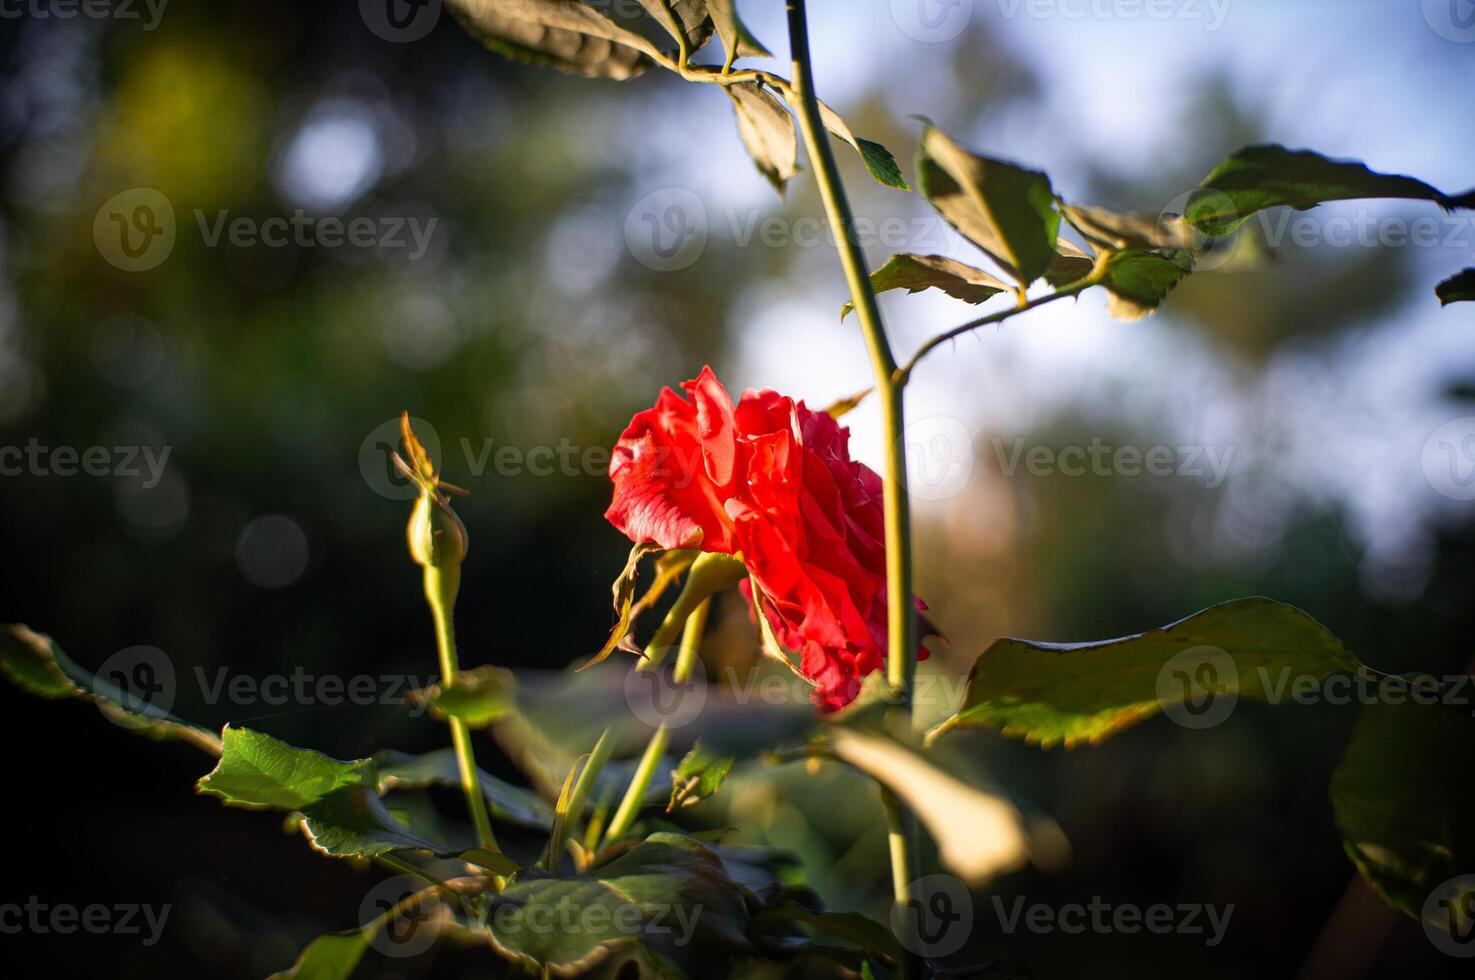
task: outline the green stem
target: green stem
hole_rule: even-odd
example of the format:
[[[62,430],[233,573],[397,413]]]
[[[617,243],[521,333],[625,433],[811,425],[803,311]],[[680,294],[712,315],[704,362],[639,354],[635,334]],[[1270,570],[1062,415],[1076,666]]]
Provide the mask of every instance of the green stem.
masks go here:
[[[1024,300],[1014,307],[969,321],[932,338],[919,347],[906,364],[894,372],[893,381],[898,388],[903,388],[908,382],[913,369],[922,358],[937,347],[969,331],[983,326],[1001,323],[1017,315],[1065,298],[1076,296],[1104,280],[1105,267],[1099,266],[1086,277],[1055,292],[1032,300]]]
[[[639,763],[620,805],[605,832],[604,840],[613,840],[628,829],[636,817],[669,742],[669,731],[663,721],[653,734]],[[711,605],[710,596],[698,605],[686,619],[673,675],[673,682],[679,685],[688,682],[697,660]]]
[[[603,731],[590,753],[571,790],[565,810],[557,815],[549,842],[545,867],[556,872],[565,840],[582,813],[590,793],[611,754],[614,742],[611,729],[607,727]]]
[[[896,365],[884,328],[836,161],[826,137],[815,91],[810,60],[804,0],[788,0],[788,14],[799,122],[812,164],[871,360],[882,407],[886,444],[884,483],[888,618],[888,681],[894,703],[909,709],[917,643],[916,617],[913,602],[909,509],[905,463],[904,420],[901,388],[894,381]]]
[[[452,612],[459,587],[459,567],[440,568],[428,565],[424,567],[425,591],[434,619],[439,655],[442,685],[450,686],[459,672]],[[479,778],[469,731],[463,720],[450,716],[449,721],[454,749],[457,757],[462,786],[480,846],[495,851],[499,850],[491,825]]]
[[[855,308],[871,359],[882,412],[885,439],[884,506],[887,582],[888,636],[887,679],[893,709],[909,727],[918,635],[912,576],[910,519],[905,456],[903,388],[896,380],[896,364],[885,331],[844,187],[824,129],[813,78],[804,0],[787,0],[787,11],[798,119]],[[915,820],[894,800],[887,807],[894,885],[902,902],[916,876],[917,846]],[[916,975],[915,965],[908,964],[907,975]]]

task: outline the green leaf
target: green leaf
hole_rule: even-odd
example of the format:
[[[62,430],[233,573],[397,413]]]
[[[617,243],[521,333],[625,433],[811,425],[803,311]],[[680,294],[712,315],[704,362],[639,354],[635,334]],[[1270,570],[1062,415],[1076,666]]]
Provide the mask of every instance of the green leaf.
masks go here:
[[[981,303],[998,294],[1011,291],[1011,287],[986,272],[946,257],[935,255],[919,255],[905,253],[892,256],[882,267],[871,274],[873,290],[878,294],[895,289],[906,289],[910,294],[935,287],[953,297],[972,304]],[[853,309],[853,304],[847,302],[842,307],[842,321]]]
[[[37,633],[22,625],[0,625],[0,673],[21,689],[35,696],[50,699],[76,698],[91,701],[111,720],[134,733],[158,740],[184,740],[211,755],[220,756],[222,740],[212,732],[184,721],[148,702],[94,675],[70,659],[49,636]]]
[[[840,941],[860,951],[885,958],[899,964],[904,956],[901,946],[887,927],[859,913],[820,911],[811,910],[792,900],[788,900],[773,908],[765,910],[754,918],[756,924],[770,921],[800,924],[824,937]]]
[[[951,225],[991,256],[1021,285],[1027,286],[1046,272],[1055,256],[1060,216],[1054,205],[1054,194],[1046,174],[967,152],[930,123],[925,127],[917,162],[918,184],[926,197]]]
[[[880,143],[855,137],[841,116],[820,100],[818,104],[823,123],[828,131],[851,145],[860,155],[867,170],[874,179],[883,185],[906,191],[911,189],[901,172],[900,166],[890,151]]]
[[[453,853],[415,834],[388,813],[377,793],[375,768],[372,760],[341,761],[312,750],[298,748],[254,730],[227,726],[223,733],[223,754],[216,768],[196,784],[198,793],[220,797],[226,805],[257,809],[267,808],[301,812],[304,832],[313,846],[332,856],[373,856],[401,849],[427,850],[438,854]]]
[[[491,945],[502,956],[534,972],[557,975],[579,974],[634,954],[667,971],[690,975],[723,975],[725,963],[748,952],[747,913],[741,888],[731,879],[714,853],[685,835],[657,833],[585,873],[557,879],[529,871],[516,876],[502,892],[492,897],[488,920]],[[548,921],[558,922],[558,909],[569,909],[577,928],[547,928]]]
[[[412,701],[428,703],[434,716],[443,720],[448,717],[458,718],[472,728],[483,728],[505,716],[515,705],[515,678],[510,670],[489,666],[481,666],[457,674],[450,686],[438,684],[412,694]]]
[[[1244,148],[1224,160],[1206,177],[1187,205],[1185,217],[1203,232],[1215,235],[1227,235],[1258,211],[1283,204],[1302,211],[1329,201],[1365,198],[1388,198],[1432,201],[1447,209],[1475,207],[1475,191],[1453,197],[1415,178],[1374,172],[1360,162],[1333,160],[1311,151],[1289,149],[1279,145],[1263,145]]]
[[[1330,798],[1346,851],[1366,882],[1391,905],[1418,919],[1430,894],[1444,880],[1471,869],[1471,828],[1475,828],[1475,791],[1466,775],[1450,762],[1475,757],[1475,720],[1465,713],[1406,698],[1404,703],[1375,702],[1364,705],[1343,759],[1331,779]]]
[[[1136,320],[1153,313],[1166,297],[1191,270],[1192,262],[1188,252],[1176,252],[1172,256],[1132,249],[1113,254],[1109,260],[1103,285],[1111,294],[1108,310],[1112,317],[1123,320]]]
[[[1061,211],[1070,224],[1089,239],[1115,249],[1154,249],[1187,250],[1195,246],[1194,231],[1180,215],[1142,212],[1118,213],[1101,207],[1086,207],[1062,204]]]
[[[1044,274],[1047,282],[1058,289],[1078,282],[1094,270],[1095,262],[1092,256],[1069,240],[1063,237],[1057,239],[1056,250]]]
[[[735,761],[734,757],[721,755],[707,750],[699,740],[691,749],[672,773],[672,791],[667,809],[668,813],[695,804],[716,793],[729,773]]]
[[[797,153],[797,136],[794,119],[783,103],[757,83],[739,83],[726,86],[725,90],[732,102],[737,118],[740,137],[758,169],[780,194],[784,193],[787,182],[798,172]]]
[[[1475,301],[1475,268],[1468,268],[1437,285],[1435,291],[1443,307],[1455,302],[1462,302]]]
[[[348,787],[371,785],[374,779],[373,763],[366,759],[344,762],[312,750],[298,748],[267,735],[245,728],[227,726],[223,732],[223,754],[216,768],[197,782],[197,792],[221,797],[228,806],[298,810]]]
[[[368,948],[371,934],[360,928],[340,933],[320,936],[307,946],[290,969],[272,974],[267,980],[349,980]]]
[[[640,75],[660,52],[643,36],[621,27],[590,4],[565,0],[447,0],[447,5],[465,28],[490,48],[512,59],[534,64],[550,66],[572,74],[621,80]]]
[[[852,708],[825,738],[835,756],[892,791],[930,832],[943,865],[967,884],[980,885],[998,875],[1021,867],[1030,855],[1030,843],[1019,808],[995,790],[982,786],[946,751],[924,752],[914,744],[909,730],[895,727],[885,714],[885,704],[879,703],[856,710]]]
[[[476,866],[495,875],[508,876],[520,870],[522,866],[517,862],[503,853],[482,848],[474,848],[463,852],[458,856],[461,860]]]
[[[413,833],[390,814],[380,798],[370,786],[356,785],[334,792],[301,809],[304,831],[311,845],[326,854],[338,857],[372,857],[398,850],[423,850],[439,855],[449,855],[457,852]]]
[[[676,40],[685,42],[687,55],[693,55],[708,42],[714,31],[714,22],[707,9],[706,0],[639,0],[643,8]]]
[[[737,14],[735,7],[735,0],[707,0],[716,29],[728,54],[729,63],[739,57],[772,57],[771,53],[748,29]]]
[[[453,750],[446,748],[419,755],[388,751],[375,755],[379,791],[422,788],[429,785],[460,786],[459,766]],[[532,829],[546,830],[552,825],[553,809],[535,793],[478,770],[478,778],[493,818]]]
[[[1297,608],[1261,596],[1224,602],[1162,628],[1121,638],[1091,643],[1046,643],[1013,639],[999,639],[980,656],[971,672],[963,709],[929,733],[929,741],[956,726],[988,726],[1048,747],[1062,743],[1067,747],[1100,741],[1160,711],[1167,704],[1182,705],[1198,692],[1163,682],[1170,662],[1178,654],[1211,657],[1220,676],[1212,680],[1226,692],[1268,701],[1281,685],[1308,676],[1318,680],[1338,671],[1358,672],[1366,669],[1321,624]]]

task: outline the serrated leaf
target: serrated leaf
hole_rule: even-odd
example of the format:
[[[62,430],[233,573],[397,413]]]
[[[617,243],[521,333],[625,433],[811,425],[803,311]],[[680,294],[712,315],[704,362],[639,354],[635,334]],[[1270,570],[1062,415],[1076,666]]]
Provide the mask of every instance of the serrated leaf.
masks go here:
[[[798,142],[794,119],[783,103],[757,83],[739,83],[726,86],[724,90],[732,101],[738,122],[739,136],[758,169],[780,194],[784,193],[787,182],[798,172],[797,153]]]
[[[732,61],[739,57],[772,57],[771,53],[748,29],[739,17],[735,8],[735,0],[708,0],[708,5],[717,31],[728,54],[728,62]]]
[[[714,31],[714,23],[707,8],[706,0],[639,0],[642,6],[675,40],[684,41],[688,56],[693,55],[708,42]]]
[[[535,972],[563,976],[583,973],[627,955],[647,957],[647,964],[680,975],[722,975],[724,964],[748,952],[747,913],[742,892],[713,852],[683,834],[657,833],[587,872],[563,878],[522,873],[492,898],[488,918],[491,946],[502,956]],[[560,909],[576,909],[579,928],[547,928],[546,923]]]
[[[1334,160],[1309,150],[1292,150],[1280,145],[1259,145],[1242,149],[1225,159],[1205,178],[1185,209],[1185,216],[1196,227],[1212,236],[1231,233],[1257,211],[1283,205],[1302,211],[1330,201],[1367,198],[1387,198],[1431,201],[1447,209],[1475,207],[1475,191],[1452,197],[1416,178],[1374,172],[1360,162]]]
[[[366,759],[341,761],[314,750],[302,749],[251,729],[228,726],[223,731],[223,754],[215,769],[197,782],[197,792],[221,797],[228,806],[298,810],[342,789],[370,784],[374,777],[372,761]]]
[[[733,757],[709,751],[699,740],[691,749],[672,773],[672,790],[667,809],[668,813],[697,803],[716,793],[728,775],[735,761]]]
[[[390,814],[377,795],[374,763],[367,759],[342,761],[313,750],[299,748],[253,730],[228,725],[223,733],[223,754],[216,768],[196,784],[198,793],[220,797],[226,805],[257,809],[274,809],[301,812],[304,832],[315,848],[334,856],[372,856],[400,849],[418,849],[447,854],[446,849],[413,833]]]
[[[1122,213],[1099,207],[1088,207],[1065,204],[1060,208],[1067,221],[1087,238],[1115,249],[1154,249],[1187,250],[1195,247],[1195,232],[1181,215],[1165,213],[1131,212]]]
[[[452,855],[455,851],[417,835],[391,815],[371,786],[355,785],[328,794],[301,809],[304,832],[312,846],[326,854],[338,857],[373,857],[399,850],[419,850],[441,855]]]
[[[1475,719],[1437,704],[1416,703],[1409,699],[1402,703],[1365,703],[1343,758],[1331,779],[1330,796],[1345,850],[1363,878],[1388,903],[1415,918],[1421,918],[1428,895],[1447,878],[1470,870],[1471,827],[1475,827],[1475,791],[1464,774],[1450,767],[1450,761],[1469,759],[1475,752]],[[1447,930],[1448,923],[1436,921],[1431,924]]]
[[[899,942],[887,927],[874,920],[855,912],[815,911],[790,899],[754,917],[756,922],[771,921],[799,924],[826,938],[840,941],[860,951],[882,957],[894,963],[901,963],[904,954]]]
[[[1435,291],[1443,307],[1455,302],[1475,301],[1475,268],[1468,268],[1437,285]]]
[[[482,728],[505,716],[515,705],[515,680],[511,670],[485,665],[458,673],[450,686],[439,684],[412,693],[411,701],[428,703],[433,715],[442,720],[451,717],[459,719],[472,728]]]
[[[877,294],[896,289],[905,289],[910,293],[936,288],[953,297],[972,304],[981,303],[998,294],[1012,291],[1008,285],[986,272],[943,256],[902,253],[891,256],[883,266],[871,274],[872,287]],[[847,301],[842,307],[842,321],[853,309],[853,305]]]
[[[490,48],[514,60],[553,67],[572,74],[621,80],[640,75],[659,53],[646,38],[615,23],[592,5],[578,0],[447,0],[447,5],[465,28]]]
[[[421,788],[432,785],[460,787],[459,766],[453,750],[446,748],[419,755],[387,751],[374,756],[379,792],[401,789]],[[547,830],[552,825],[553,809],[535,793],[478,770],[478,779],[493,818],[537,830]]]
[[[999,639],[980,656],[971,671],[963,708],[928,734],[930,741],[955,726],[985,726],[1047,746],[1099,742],[1159,712],[1166,703],[1185,704],[1194,693],[1188,687],[1159,684],[1174,655],[1200,649],[1231,662],[1215,680],[1219,691],[1269,701],[1280,683],[1302,677],[1320,679],[1339,671],[1356,672],[1366,670],[1329,631],[1304,611],[1264,597],[1228,601],[1161,628],[1116,639],[1084,643],[1049,643],[1012,639]]]
[[[1132,249],[1113,254],[1108,261],[1105,278],[1102,284],[1111,294],[1107,312],[1115,319],[1136,320],[1153,313],[1166,297],[1191,270],[1193,264],[1187,252],[1178,252],[1172,256]]]
[[[1054,205],[1054,194],[1046,174],[966,151],[930,123],[925,127],[916,165],[920,189],[947,222],[993,258],[1024,287],[1045,273],[1055,255],[1060,216]]]
[[[818,101],[821,118],[827,130],[851,145],[858,153],[871,176],[878,182],[886,186],[906,191],[911,189],[901,172],[900,166],[890,151],[880,143],[855,137],[841,116],[822,101]]]
[[[35,632],[22,625],[0,625],[0,673],[18,687],[32,695],[48,699],[76,698],[91,701],[111,720],[134,733],[157,740],[184,740],[211,755],[220,756],[221,740],[215,733],[182,720],[150,703],[96,676],[70,659],[49,636]]]
[[[1057,239],[1056,250],[1044,274],[1046,281],[1058,289],[1078,282],[1090,273],[1095,267],[1095,261],[1091,255],[1069,240],[1062,237]]]

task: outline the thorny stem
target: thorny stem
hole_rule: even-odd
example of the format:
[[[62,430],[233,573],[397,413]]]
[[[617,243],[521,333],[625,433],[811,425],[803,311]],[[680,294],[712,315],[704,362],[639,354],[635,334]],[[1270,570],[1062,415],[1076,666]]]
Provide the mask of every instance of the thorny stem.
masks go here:
[[[428,565],[424,567],[425,591],[434,619],[443,685],[451,685],[459,671],[452,613],[460,572],[458,567],[441,568]],[[450,716],[449,723],[463,790],[479,842],[483,848],[500,851],[493,833],[479,778],[469,731],[463,720]]]
[[[920,360],[937,347],[965,333],[980,327],[1001,323],[1017,315],[1063,298],[1076,296],[1104,280],[1104,269],[1099,266],[1084,278],[1053,293],[1030,300],[1023,300],[1014,307],[972,320],[940,334],[923,343],[907,362],[893,373],[893,381],[899,387],[905,386],[910,379],[910,375]]]
[[[814,86],[804,0],[787,0],[787,11],[798,119],[855,308],[873,366],[885,430],[884,510],[887,575],[888,636],[887,679],[893,709],[910,728],[912,693],[918,635],[912,583],[911,541],[904,438],[903,388],[896,378],[896,365],[884,329],[844,187],[824,129]],[[888,798],[886,810],[896,902],[905,906],[911,899],[912,882],[916,880],[917,831],[914,816],[896,801]],[[905,964],[908,977],[916,973],[916,963]]]
[[[643,800],[667,747],[670,732],[663,721],[653,734],[639,763],[620,805],[605,831],[604,840],[613,840],[628,829],[638,814]],[[681,685],[688,682],[698,658],[711,604],[709,596],[686,618],[673,675],[674,684]]]

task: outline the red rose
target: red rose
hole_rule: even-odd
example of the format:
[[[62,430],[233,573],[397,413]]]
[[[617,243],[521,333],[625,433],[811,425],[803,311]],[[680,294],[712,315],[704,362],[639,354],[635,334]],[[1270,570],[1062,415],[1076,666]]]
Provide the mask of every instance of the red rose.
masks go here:
[[[701,550],[742,556],[780,643],[800,653],[802,673],[817,684],[813,697],[823,712],[841,708],[855,698],[865,675],[882,668],[886,659],[887,613],[882,479],[871,469],[849,458],[848,431],[829,416],[770,390],[745,392],[737,405],[707,366],[697,378],[683,384],[690,402],[666,387],[652,408],[636,414],[613,450],[610,472],[615,494],[605,517],[635,542],[653,541],[664,548],[692,547],[699,537]]]

